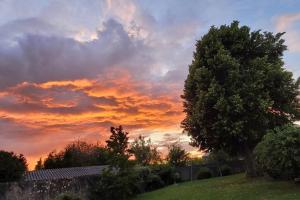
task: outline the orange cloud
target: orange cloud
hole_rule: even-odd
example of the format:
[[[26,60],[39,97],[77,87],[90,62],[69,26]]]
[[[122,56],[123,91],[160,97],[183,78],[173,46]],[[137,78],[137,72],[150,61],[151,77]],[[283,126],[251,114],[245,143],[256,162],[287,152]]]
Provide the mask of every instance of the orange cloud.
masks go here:
[[[182,104],[179,97],[181,90],[172,90],[175,85],[169,85],[169,91],[160,90],[161,85],[153,83],[133,80],[128,74],[124,73],[120,78],[112,78],[100,77],[94,80],[83,79],[79,80],[53,81],[41,83],[32,83],[24,82],[8,89],[0,94],[0,120],[9,120],[10,123],[3,123],[2,130],[8,133],[0,135],[6,138],[7,145],[1,144],[7,148],[28,155],[30,166],[32,168],[35,162],[40,156],[45,155],[53,149],[60,149],[67,143],[75,139],[81,138],[93,142],[104,142],[108,135],[110,126],[123,125],[130,133],[131,138],[141,134],[151,137],[160,146],[165,139],[163,135],[167,133],[172,134],[176,137],[181,137],[180,121],[183,119]],[[20,144],[13,147],[10,143]]]

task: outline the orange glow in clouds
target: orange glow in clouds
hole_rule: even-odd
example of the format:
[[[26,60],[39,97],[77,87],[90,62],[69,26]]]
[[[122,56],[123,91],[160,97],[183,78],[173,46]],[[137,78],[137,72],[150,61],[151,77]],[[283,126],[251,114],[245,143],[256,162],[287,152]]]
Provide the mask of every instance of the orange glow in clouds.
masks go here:
[[[179,140],[188,144],[188,138],[181,133],[180,124],[184,116],[182,109],[182,103],[179,97],[181,90],[170,84],[168,92],[155,92],[160,89],[160,85],[151,84],[139,81],[133,81],[130,77],[125,75],[118,79],[114,79],[100,78],[96,80],[90,80],[86,79],[69,81],[56,81],[41,83],[29,83],[25,82],[9,89],[4,93],[0,93],[0,101],[5,102],[5,106],[0,108],[0,114],[1,118],[9,121],[12,126],[8,131],[15,133],[7,136],[8,140],[14,140],[18,139],[19,143],[14,146],[6,146],[5,149],[10,149],[18,153],[23,153],[28,159],[31,170],[37,161],[41,156],[46,156],[50,151],[63,148],[65,144],[77,139],[82,139],[91,142],[104,142],[108,135],[110,126],[114,126],[123,125],[125,129],[130,132],[130,137],[135,137],[140,134],[151,137],[153,142],[162,147],[168,142]]]

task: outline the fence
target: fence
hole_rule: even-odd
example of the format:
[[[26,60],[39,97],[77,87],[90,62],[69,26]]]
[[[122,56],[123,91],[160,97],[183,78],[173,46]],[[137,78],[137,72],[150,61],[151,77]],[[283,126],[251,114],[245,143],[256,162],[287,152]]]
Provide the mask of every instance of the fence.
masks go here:
[[[233,174],[238,173],[244,172],[245,170],[245,165],[243,160],[235,160],[237,161],[233,161],[220,164],[215,164],[217,163],[198,165],[193,165],[181,167],[176,167],[176,170],[180,175],[181,180],[184,181],[196,180],[198,175],[199,170],[204,167],[205,167],[209,168],[212,173],[213,176],[220,176],[222,175],[220,171],[220,169],[222,165],[226,165],[230,167]]]

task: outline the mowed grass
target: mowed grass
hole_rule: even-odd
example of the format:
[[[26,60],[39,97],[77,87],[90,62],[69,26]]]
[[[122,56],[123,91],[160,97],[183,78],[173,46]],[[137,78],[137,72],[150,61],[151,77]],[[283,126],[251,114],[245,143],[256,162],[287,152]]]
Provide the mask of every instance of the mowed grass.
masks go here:
[[[278,181],[273,181],[267,180],[263,178],[246,178],[244,174],[235,175],[208,179],[195,181],[182,183],[151,192],[142,194],[138,196],[133,200],[300,200],[300,186],[292,182]]]

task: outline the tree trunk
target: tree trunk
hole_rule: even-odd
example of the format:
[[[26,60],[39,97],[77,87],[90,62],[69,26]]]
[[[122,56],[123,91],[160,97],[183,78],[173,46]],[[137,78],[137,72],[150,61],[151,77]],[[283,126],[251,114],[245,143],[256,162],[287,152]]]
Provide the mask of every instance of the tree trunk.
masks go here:
[[[251,151],[247,145],[245,147],[245,158],[246,172],[246,176],[251,177],[257,177],[258,175],[255,165],[254,157],[252,149]]]

